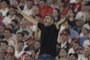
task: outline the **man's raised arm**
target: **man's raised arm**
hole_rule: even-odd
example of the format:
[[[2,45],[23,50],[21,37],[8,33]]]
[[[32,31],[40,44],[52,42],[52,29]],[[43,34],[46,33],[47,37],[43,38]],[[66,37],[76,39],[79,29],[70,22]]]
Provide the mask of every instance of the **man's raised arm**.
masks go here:
[[[63,23],[67,21],[68,16],[63,17],[65,18],[60,19],[60,21],[55,24],[57,28],[58,30],[59,28],[59,26],[63,24]]]
[[[36,20],[31,16],[26,15],[24,12],[23,13],[19,7],[18,10],[15,10],[19,13],[27,20],[31,23],[37,26],[38,22],[37,20]]]

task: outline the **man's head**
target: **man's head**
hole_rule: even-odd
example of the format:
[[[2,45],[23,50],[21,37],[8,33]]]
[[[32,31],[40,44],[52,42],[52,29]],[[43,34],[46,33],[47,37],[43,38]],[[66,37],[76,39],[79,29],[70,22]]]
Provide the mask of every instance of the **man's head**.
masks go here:
[[[39,2],[39,6],[40,8],[44,8],[45,4],[45,1],[44,0],[40,0]]]
[[[60,34],[60,36],[61,40],[65,42],[66,40],[67,42],[69,38],[69,34],[70,32],[66,29],[67,30],[63,30]]]
[[[32,47],[34,45],[35,41],[35,37],[31,37],[33,36],[29,37],[27,42],[30,47]]]
[[[36,41],[34,45],[35,50],[36,49],[40,49],[40,41]]]
[[[8,42],[6,41],[0,41],[0,48],[5,49],[3,50],[7,50],[8,44]]]
[[[73,42],[73,48],[76,52],[79,48],[79,43],[77,42]]]
[[[50,15],[46,15],[44,19],[44,24],[47,26],[53,24],[54,18],[54,17]]]
[[[8,38],[12,36],[12,30],[8,28],[6,28],[4,34],[5,38]]]
[[[33,4],[33,1],[31,0],[27,0],[26,3],[28,9],[31,9]]]
[[[24,37],[24,34],[22,32],[18,32],[16,36],[18,42],[19,41],[23,41]]]

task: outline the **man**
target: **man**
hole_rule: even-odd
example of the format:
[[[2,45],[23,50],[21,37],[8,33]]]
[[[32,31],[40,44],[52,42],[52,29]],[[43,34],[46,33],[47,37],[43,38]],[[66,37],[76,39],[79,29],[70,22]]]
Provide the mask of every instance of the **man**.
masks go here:
[[[39,4],[40,13],[43,19],[47,14],[52,14],[53,10],[51,7],[46,4],[44,0],[40,0],[38,6]]]
[[[3,50],[7,50],[8,46],[8,42],[6,41],[0,41],[0,48],[5,49]]]
[[[62,20],[56,24],[53,24],[53,17],[50,15],[46,15],[44,19],[44,24],[42,23],[40,23],[36,20],[30,16],[28,16],[25,14],[18,8],[18,10],[16,10],[17,12],[24,16],[24,18],[25,18],[30,22],[35,25],[39,27],[38,28],[41,30],[41,36],[40,40],[41,42],[40,55],[38,59],[39,60],[55,60],[56,52],[56,46],[57,42],[58,30],[59,24],[61,24],[65,22],[66,20],[66,18],[63,19],[65,20]]]
[[[32,0],[26,0],[26,3],[24,7],[23,12],[29,16],[29,15],[33,15],[32,14],[33,2]]]

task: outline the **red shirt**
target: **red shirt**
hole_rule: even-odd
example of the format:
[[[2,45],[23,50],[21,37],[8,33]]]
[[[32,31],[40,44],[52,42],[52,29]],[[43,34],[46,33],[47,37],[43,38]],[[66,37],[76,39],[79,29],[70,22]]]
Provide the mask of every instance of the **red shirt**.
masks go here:
[[[40,13],[43,19],[47,14],[52,14],[53,10],[52,8],[47,5],[45,5],[45,7],[41,9],[40,8]]]
[[[67,7],[63,7],[63,8],[60,14],[63,16],[65,16],[67,14],[68,10],[68,8]]]
[[[75,13],[76,12],[81,11],[81,4],[82,6],[81,2],[77,3],[74,3],[70,4],[70,8],[73,9],[74,9]],[[75,10],[76,8],[78,10],[76,11]]]

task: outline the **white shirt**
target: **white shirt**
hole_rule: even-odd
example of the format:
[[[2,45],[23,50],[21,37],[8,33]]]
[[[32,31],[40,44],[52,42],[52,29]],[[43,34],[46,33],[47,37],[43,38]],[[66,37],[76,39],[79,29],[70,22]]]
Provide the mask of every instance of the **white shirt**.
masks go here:
[[[74,49],[72,48],[70,48],[68,52],[68,54],[75,53]]]
[[[88,47],[89,44],[90,46],[90,41],[89,40],[85,40],[83,44],[83,47]]]
[[[85,13],[81,11],[79,11],[76,15],[75,19],[81,19],[82,18],[85,22]]]
[[[3,16],[7,16],[6,15],[9,10],[8,8],[4,8],[6,9],[1,9],[0,12],[1,12]]]
[[[82,54],[80,55],[78,55],[78,60],[88,60],[88,58],[87,58]]]
[[[70,3],[75,3],[77,1],[75,0],[70,0]]]
[[[34,9],[30,8],[32,9],[28,9],[26,5],[25,6],[23,12],[27,15],[32,15],[32,10]]]
[[[14,15],[11,19],[10,16],[6,16],[3,20],[2,22],[6,25],[6,26],[11,23],[12,19],[15,19],[15,17]]]

